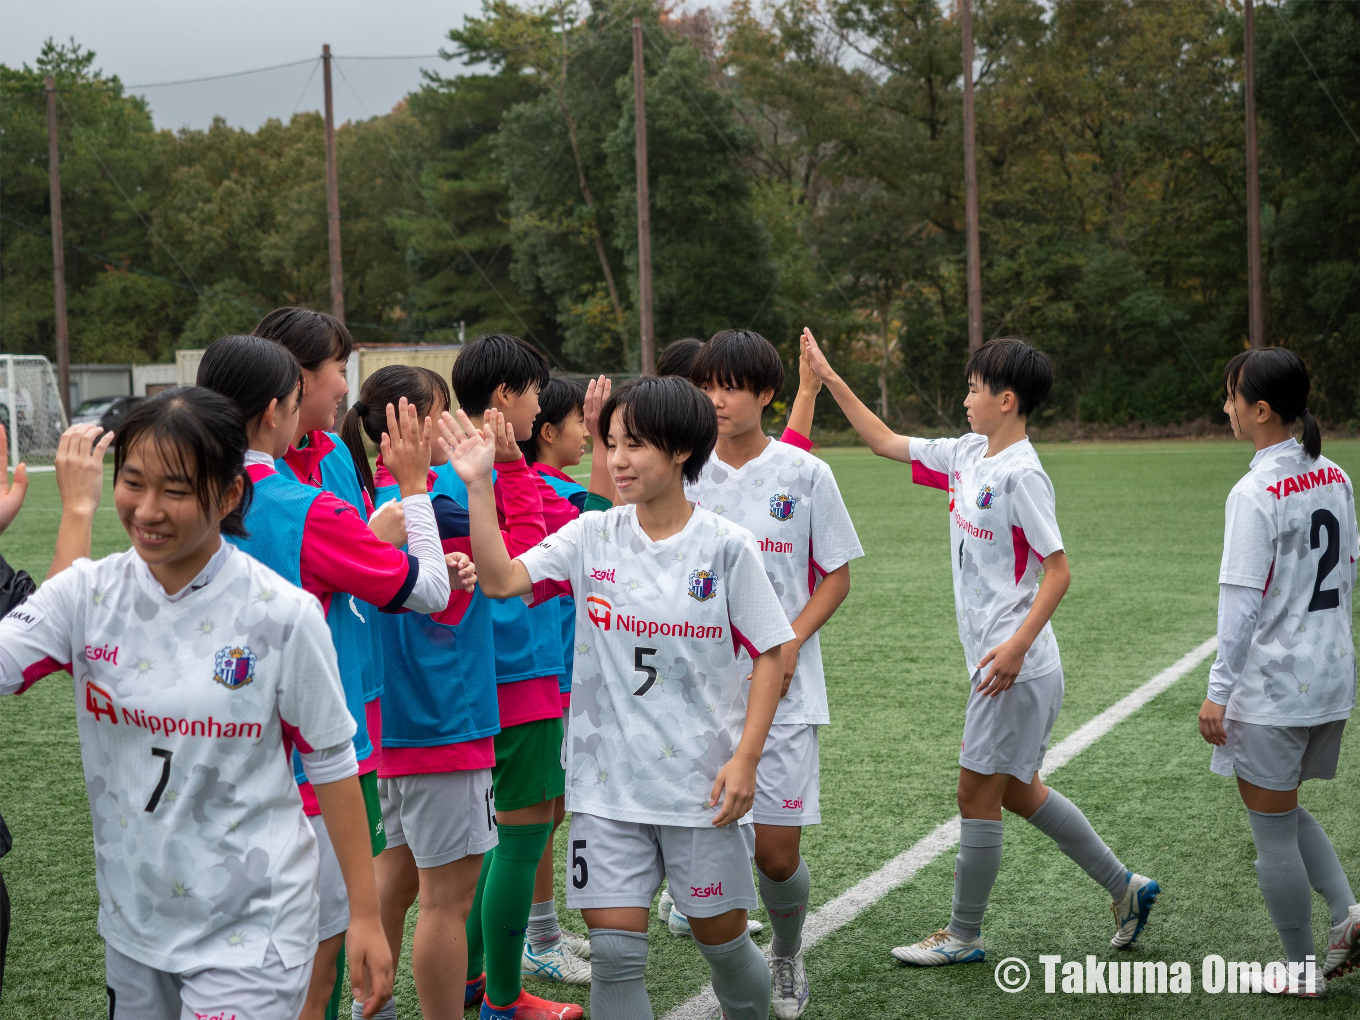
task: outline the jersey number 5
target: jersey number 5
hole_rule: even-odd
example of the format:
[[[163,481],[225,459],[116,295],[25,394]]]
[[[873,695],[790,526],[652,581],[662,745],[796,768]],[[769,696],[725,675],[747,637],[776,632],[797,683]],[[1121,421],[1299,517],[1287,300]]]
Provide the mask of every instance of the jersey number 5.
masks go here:
[[[1312,597],[1308,607],[1309,612],[1339,608],[1339,588],[1322,589],[1322,583],[1338,564],[1340,555],[1340,529],[1338,519],[1327,509],[1318,509],[1311,515],[1310,548],[1316,550],[1320,547],[1321,532],[1326,531],[1326,546],[1321,555],[1318,565]]]
[[[635,646],[635,670],[645,674],[647,679],[637,690],[633,692],[635,696],[641,696],[646,694],[656,682],[658,675],[658,670],[653,666],[643,662],[644,656],[656,654],[657,649]]]
[[[170,776],[172,751],[160,748],[151,748],[151,755],[163,759],[162,770],[159,780],[144,809],[148,813],[154,812],[167,786]]]

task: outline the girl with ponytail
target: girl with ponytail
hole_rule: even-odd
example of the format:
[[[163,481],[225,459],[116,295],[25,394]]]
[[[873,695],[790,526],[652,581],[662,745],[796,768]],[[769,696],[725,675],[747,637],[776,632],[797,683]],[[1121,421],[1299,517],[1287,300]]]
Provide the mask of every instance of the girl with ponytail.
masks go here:
[[[352,742],[368,809],[359,834],[371,857],[381,849],[380,828],[369,821],[381,817],[377,788],[381,719],[378,700],[366,697],[365,671],[373,661],[375,638],[363,627],[385,611],[426,613],[443,609],[449,601],[450,579],[425,485],[430,455],[429,420],[421,427],[414,408],[399,400],[381,410],[392,421],[383,447],[401,492],[407,551],[400,551],[374,534],[356,506],[319,487],[303,484],[279,465],[296,432],[305,401],[304,372],[292,352],[275,342],[254,336],[230,336],[215,341],[204,354],[197,376],[200,385],[230,399],[244,419],[249,447],[245,455],[246,471],[254,487],[254,499],[246,516],[247,535],[230,538],[248,553],[320,600],[336,652],[346,702],[357,728]],[[334,848],[357,834],[328,832],[300,758],[295,755],[294,766],[306,813],[312,817],[321,852],[319,946],[304,1018],[321,1018],[336,983],[338,953],[351,920]]]
[[[1244,351],[1225,367],[1225,405],[1235,436],[1256,447],[1248,472],[1228,496],[1223,559],[1219,577],[1218,650],[1199,717],[1200,734],[1213,746],[1211,771],[1236,778],[1257,850],[1256,870],[1260,887],[1288,961],[1302,963],[1314,953],[1310,884],[1326,898],[1332,919],[1328,952],[1315,981],[1291,984],[1287,994],[1320,998],[1326,982],[1360,964],[1360,909],[1339,859],[1319,821],[1299,804],[1298,789],[1303,780],[1335,778],[1343,731],[1356,699],[1356,668],[1352,630],[1352,601],[1360,552],[1352,479],[1321,454],[1320,429],[1307,407],[1310,383],[1305,364],[1289,349],[1271,348]],[[1302,444],[1293,438],[1293,424],[1302,421]]]

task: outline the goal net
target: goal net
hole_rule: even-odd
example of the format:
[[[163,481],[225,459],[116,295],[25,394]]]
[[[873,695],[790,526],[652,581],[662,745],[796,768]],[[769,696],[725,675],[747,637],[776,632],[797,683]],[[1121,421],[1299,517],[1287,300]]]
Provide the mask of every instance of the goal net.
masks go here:
[[[10,469],[22,460],[32,467],[53,465],[59,439],[67,424],[65,413],[60,401],[54,371],[49,361],[43,356],[0,354],[0,422],[6,429]]]

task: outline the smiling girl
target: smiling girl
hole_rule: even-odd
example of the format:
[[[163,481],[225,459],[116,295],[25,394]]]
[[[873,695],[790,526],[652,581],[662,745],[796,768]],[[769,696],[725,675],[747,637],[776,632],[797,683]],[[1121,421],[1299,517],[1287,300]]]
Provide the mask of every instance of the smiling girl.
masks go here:
[[[94,824],[100,932],[105,940],[110,1017],[169,1020],[208,1015],[296,1016],[306,995],[317,938],[317,846],[288,762],[292,747],[299,750],[327,825],[336,833],[335,852],[349,897],[351,970],[355,997],[375,1010],[390,995],[393,962],[380,927],[353,746],[354,723],[345,705],[329,631],[316,600],[221,537],[242,537],[252,489],[245,467],[246,425],[232,401],[206,390],[187,386],[151,397],[128,414],[115,441],[114,504],[133,548],[97,561],[79,558],[0,623],[0,694],[20,693],[44,675],[64,669],[72,672],[84,771]],[[103,472],[83,472],[85,502],[97,502]]]

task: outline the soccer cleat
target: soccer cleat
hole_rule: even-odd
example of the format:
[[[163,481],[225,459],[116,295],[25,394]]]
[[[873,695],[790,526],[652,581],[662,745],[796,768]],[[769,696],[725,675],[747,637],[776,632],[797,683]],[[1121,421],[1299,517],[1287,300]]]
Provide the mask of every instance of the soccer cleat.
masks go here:
[[[781,1020],[797,1020],[806,1009],[810,994],[803,953],[801,948],[793,957],[772,957],[770,963],[772,978],[772,993],[771,1006],[773,1015]]]
[[[668,913],[667,926],[671,934],[677,937],[692,937],[692,929],[688,919],[672,904],[671,908]],[[764,927],[762,923],[748,917],[747,926],[747,933],[753,937],[761,933]]]
[[[486,976],[484,972],[474,979],[467,980],[465,987],[465,1010],[479,1005],[484,997]]]
[[[534,952],[526,940],[522,953],[521,972],[524,977],[570,985],[588,985],[591,981],[591,965],[576,956],[561,942],[541,952]]]
[[[554,1002],[534,996],[522,989],[514,1003],[504,1007],[496,1007],[483,997],[480,1012],[480,1020],[581,1020],[584,1014],[583,1007],[575,1004]]]
[[[985,950],[981,935],[969,940],[961,939],[944,928],[915,944],[894,948],[890,952],[893,958],[906,965],[922,967],[962,963],[982,962],[985,958]]]
[[[669,889],[669,884],[662,891],[658,903],[657,909],[659,918],[663,923],[668,922],[674,905],[674,901]]]
[[[561,941],[567,950],[579,960],[588,961],[591,955],[591,945],[588,937],[580,935],[566,928],[561,928]]]
[[[1360,904],[1351,904],[1346,919],[1339,925],[1330,929],[1327,954],[1321,972],[1324,979],[1329,981],[1340,977],[1360,966]]]
[[[1323,999],[1326,994],[1326,979],[1320,974],[1315,974],[1313,991],[1309,991],[1303,978],[1298,978],[1294,986],[1289,986],[1286,982],[1285,987],[1272,987],[1264,980],[1259,980],[1254,973],[1251,980],[1251,992],[1265,991],[1286,996],[1308,999]],[[1278,962],[1288,971],[1289,963],[1288,959],[1282,959]]]
[[[1126,875],[1128,886],[1121,900],[1110,905],[1116,920],[1117,930],[1110,943],[1116,949],[1125,949],[1133,944],[1146,926],[1149,914],[1161,893],[1160,886],[1155,880],[1129,872]]]
[[[397,1014],[395,1006],[395,999],[391,998],[370,1020],[397,1020]],[[365,1020],[363,1014],[364,1004],[355,1000],[352,1004],[352,1020]]]

